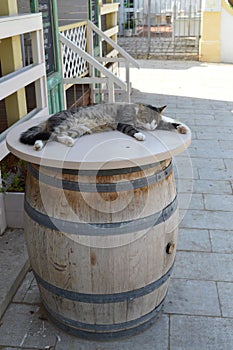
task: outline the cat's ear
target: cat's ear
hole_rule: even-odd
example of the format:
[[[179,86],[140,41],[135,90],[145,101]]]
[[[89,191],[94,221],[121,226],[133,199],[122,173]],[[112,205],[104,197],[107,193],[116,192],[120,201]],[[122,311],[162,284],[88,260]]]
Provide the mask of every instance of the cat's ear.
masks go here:
[[[158,108],[158,111],[161,115],[162,113],[167,106],[168,105],[164,105],[164,106]]]
[[[159,113],[160,115],[167,106],[166,105],[161,107],[157,107],[152,105],[147,105],[149,108]]]

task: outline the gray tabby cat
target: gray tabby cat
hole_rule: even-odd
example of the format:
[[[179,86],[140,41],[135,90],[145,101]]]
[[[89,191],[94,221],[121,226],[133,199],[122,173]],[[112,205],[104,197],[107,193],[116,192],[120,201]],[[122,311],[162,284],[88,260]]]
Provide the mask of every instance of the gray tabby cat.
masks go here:
[[[145,141],[145,135],[140,130],[154,130],[158,128],[165,130],[169,130],[176,129],[179,133],[186,134],[187,128],[179,122],[161,115],[166,106],[160,108],[150,105],[146,105],[139,103],[107,103],[105,104],[98,104],[86,107],[80,107],[75,110],[68,110],[59,112],[48,118],[48,120],[23,132],[20,137],[20,142],[25,144],[34,145],[34,150],[41,150],[44,144],[43,141],[54,140],[69,146],[73,146],[75,139],[84,135],[99,132],[111,130],[117,130],[135,138],[140,141]]]

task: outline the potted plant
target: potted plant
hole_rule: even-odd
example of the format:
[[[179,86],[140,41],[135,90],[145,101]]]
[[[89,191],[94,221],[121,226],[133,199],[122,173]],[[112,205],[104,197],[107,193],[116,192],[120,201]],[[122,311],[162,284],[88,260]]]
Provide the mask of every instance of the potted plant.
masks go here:
[[[135,19],[131,18],[132,19],[127,20],[124,25],[124,33],[126,37],[132,36],[132,35],[134,32],[136,25],[136,23]]]
[[[27,169],[26,163],[24,161],[20,160],[12,155],[8,155],[0,164],[1,172],[0,181],[1,179],[0,188],[0,210],[1,222],[0,229],[3,233],[4,227],[12,227],[23,228],[23,207],[24,199],[25,181]]]

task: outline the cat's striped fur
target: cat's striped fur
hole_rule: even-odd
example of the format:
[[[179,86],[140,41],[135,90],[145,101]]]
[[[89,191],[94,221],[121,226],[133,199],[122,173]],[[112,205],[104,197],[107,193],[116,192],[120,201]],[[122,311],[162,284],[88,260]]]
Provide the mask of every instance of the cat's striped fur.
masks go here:
[[[81,107],[75,110],[68,110],[56,113],[46,121],[23,132],[20,137],[20,142],[31,145],[37,150],[43,148],[43,141],[54,140],[65,144],[72,147],[75,139],[86,134],[90,134],[103,131],[114,130],[118,130],[141,141],[145,141],[145,135],[138,130],[153,130],[157,128],[168,129],[176,129],[181,133],[186,133],[186,129],[181,123],[177,122],[172,119],[162,116],[162,113],[166,106],[158,108],[154,106],[134,103],[108,103],[104,104],[98,104],[86,107]]]

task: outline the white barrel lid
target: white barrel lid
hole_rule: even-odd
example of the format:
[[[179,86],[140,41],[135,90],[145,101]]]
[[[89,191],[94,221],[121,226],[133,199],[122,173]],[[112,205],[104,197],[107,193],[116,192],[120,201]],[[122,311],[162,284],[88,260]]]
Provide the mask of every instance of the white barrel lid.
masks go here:
[[[9,150],[19,158],[28,162],[40,165],[66,169],[86,169],[84,170],[115,169],[124,168],[144,165],[172,158],[185,150],[189,145],[191,141],[191,132],[189,128],[187,134],[180,134],[175,131],[154,130],[156,131],[142,131],[146,136],[146,141],[139,141],[118,131],[112,131],[83,136],[83,137],[76,139],[73,147],[69,147],[55,141],[48,142],[43,149],[39,151],[35,151],[32,146],[22,144],[19,141],[20,134],[29,128],[47,119],[48,117],[34,118],[18,125],[9,132],[6,138],[6,143]]]

